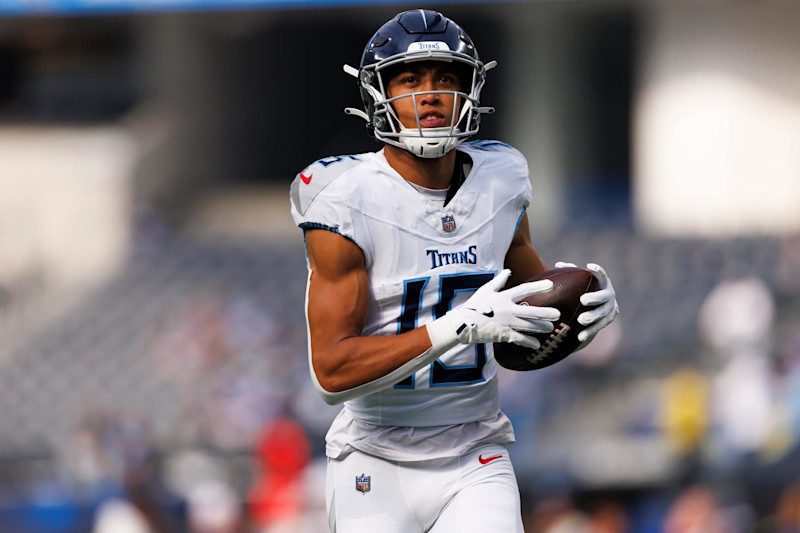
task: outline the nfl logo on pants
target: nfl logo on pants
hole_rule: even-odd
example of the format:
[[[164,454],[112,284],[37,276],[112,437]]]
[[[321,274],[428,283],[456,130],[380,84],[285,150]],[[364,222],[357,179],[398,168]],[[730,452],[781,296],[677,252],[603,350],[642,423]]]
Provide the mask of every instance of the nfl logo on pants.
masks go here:
[[[371,487],[371,476],[365,476],[362,472],[362,476],[356,476],[356,490],[364,494],[370,491]]]

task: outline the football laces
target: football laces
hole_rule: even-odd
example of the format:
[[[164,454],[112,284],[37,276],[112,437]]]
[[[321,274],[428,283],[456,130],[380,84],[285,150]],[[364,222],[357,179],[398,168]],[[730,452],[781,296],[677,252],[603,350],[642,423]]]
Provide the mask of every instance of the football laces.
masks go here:
[[[547,342],[538,351],[525,357],[530,364],[538,364],[552,353],[566,337],[572,328],[568,324],[561,322],[558,328],[555,329],[550,335]]]

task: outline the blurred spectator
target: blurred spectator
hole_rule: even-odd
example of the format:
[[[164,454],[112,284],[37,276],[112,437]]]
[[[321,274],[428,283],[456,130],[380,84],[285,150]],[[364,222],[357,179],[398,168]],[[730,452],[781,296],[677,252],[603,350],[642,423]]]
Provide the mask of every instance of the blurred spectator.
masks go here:
[[[64,451],[64,460],[66,468],[72,478],[87,492],[96,496],[116,495],[123,491],[130,475],[146,469],[153,451],[148,432],[143,422],[131,416],[100,409],[96,409],[85,413],[75,430]]]
[[[701,338],[716,353],[724,359],[741,352],[764,354],[765,347],[769,345],[775,312],[774,298],[768,286],[760,278],[735,274],[721,281],[708,295],[700,311],[699,320],[699,327]]]
[[[104,502],[99,506],[96,515],[93,533],[154,533],[143,514],[133,505],[129,502],[123,499],[112,499]]]
[[[669,375],[664,383],[662,394],[662,422],[671,452],[684,459],[684,476],[694,476],[699,467],[701,449],[704,445],[709,422],[710,395],[708,381],[705,375],[698,371],[688,368],[681,368]]]
[[[667,511],[662,529],[663,533],[726,533],[721,517],[717,500],[712,491],[704,485],[695,485],[689,487],[679,494]]]
[[[702,445],[708,425],[708,416],[709,398],[708,381],[704,374],[693,369],[683,368],[675,371],[665,380],[663,394],[663,420],[668,440],[673,451],[678,454],[683,455],[692,453]]]
[[[563,494],[551,494],[538,501],[525,519],[525,530],[540,533],[591,533],[590,522],[586,514],[576,508],[570,496]]]
[[[772,391],[772,377],[769,362],[765,357],[738,356],[727,363],[714,380],[714,397],[716,420],[719,427],[719,450],[722,454],[721,459],[731,461],[733,466],[752,457],[761,451],[767,443],[773,429],[775,408]]]
[[[276,418],[265,427],[256,449],[257,478],[249,494],[252,521],[261,533],[299,533],[304,531],[303,526],[307,504],[305,480],[305,470],[310,461],[310,451],[308,439],[305,429],[296,422],[288,418]]]
[[[776,528],[776,533],[800,533],[800,481],[795,481],[786,487],[781,494],[777,505]]]
[[[589,514],[589,524],[588,531],[591,533],[627,533],[629,530],[629,519],[626,510],[623,505],[615,501],[607,500],[594,505]]]
[[[242,502],[233,489],[223,482],[208,480],[200,483],[190,489],[187,500],[189,528],[191,533],[236,533],[242,531],[244,526],[242,508]]]
[[[761,279],[737,273],[721,281],[709,294],[700,311],[699,326],[701,337],[713,351],[721,368],[714,381],[714,414],[719,430],[719,450],[723,459],[736,463],[759,451],[765,445],[773,427],[774,400],[772,393],[772,373],[769,358],[774,323],[775,303],[771,291]]]
[[[230,476],[222,460],[201,449],[190,449],[178,450],[167,458],[165,469],[165,481],[171,490],[183,499],[188,499],[193,488],[206,483],[216,483],[228,485]]]

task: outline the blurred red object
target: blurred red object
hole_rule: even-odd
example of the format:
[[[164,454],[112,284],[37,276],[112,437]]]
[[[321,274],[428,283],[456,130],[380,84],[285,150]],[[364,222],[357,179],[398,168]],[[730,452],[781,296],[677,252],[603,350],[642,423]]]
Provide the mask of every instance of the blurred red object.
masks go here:
[[[304,471],[310,461],[310,448],[308,436],[304,428],[298,423],[288,418],[277,418],[267,424],[260,436],[255,451],[255,456],[259,474],[249,494],[251,518],[255,526],[266,527],[301,518],[305,511],[307,502]]]

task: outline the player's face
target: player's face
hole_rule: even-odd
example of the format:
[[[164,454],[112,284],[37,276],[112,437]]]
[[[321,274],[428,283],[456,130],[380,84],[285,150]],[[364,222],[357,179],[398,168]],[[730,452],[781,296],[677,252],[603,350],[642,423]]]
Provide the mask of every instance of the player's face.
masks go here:
[[[387,95],[391,98],[413,93],[429,91],[460,91],[462,81],[453,66],[449,63],[426,61],[404,65],[390,77],[387,86]],[[403,126],[407,128],[418,128],[415,107],[419,114],[420,124],[422,128],[450,127],[453,121],[455,94],[433,93],[397,99],[393,102],[393,106]],[[460,108],[461,102],[459,101],[455,111]]]

